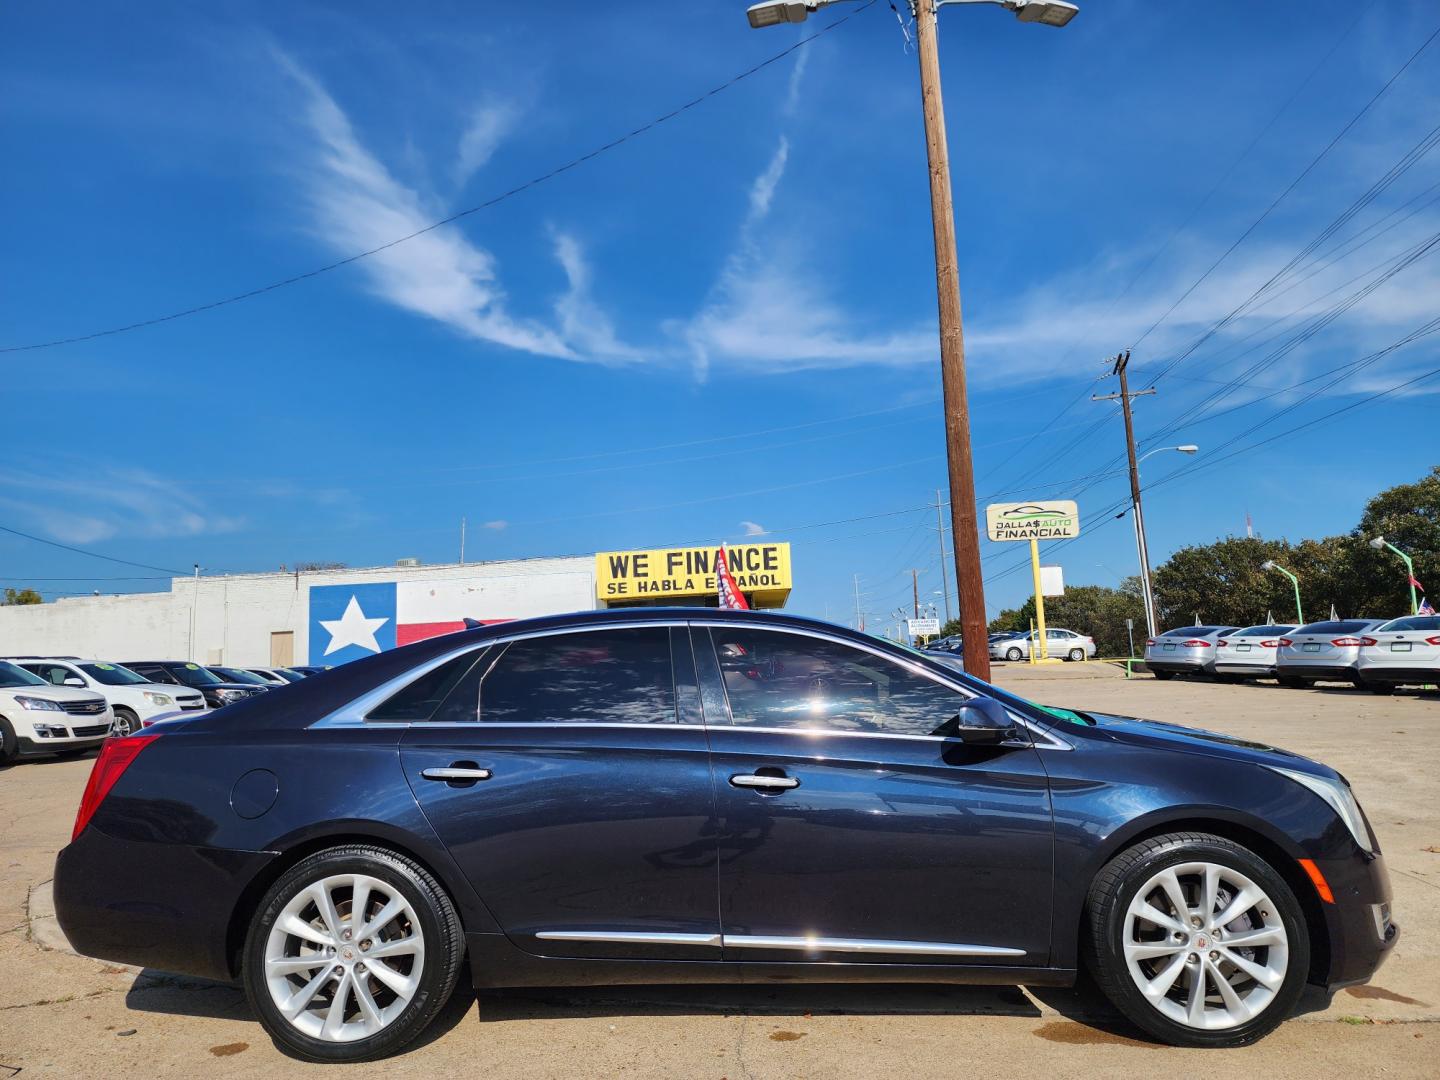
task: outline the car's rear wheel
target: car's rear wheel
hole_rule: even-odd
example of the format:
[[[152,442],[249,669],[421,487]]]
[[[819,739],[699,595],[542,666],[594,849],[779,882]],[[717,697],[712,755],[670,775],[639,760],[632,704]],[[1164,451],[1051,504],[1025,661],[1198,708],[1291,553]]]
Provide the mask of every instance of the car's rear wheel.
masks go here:
[[[1009,661],[1017,661],[1021,659],[1023,655],[1021,650],[1017,647],[1012,647],[1006,651],[1005,658]]]
[[[114,707],[114,734],[121,736],[129,735],[140,728],[140,724],[137,715],[129,709],[124,707]]]
[[[1069,650],[1068,659],[1073,662],[1083,661],[1085,658],[1085,653],[1083,649],[1077,648]]]
[[[448,895],[422,866],[396,853],[366,845],[345,845],[311,855],[286,872],[265,895],[250,925],[243,958],[243,977],[249,1002],[279,1047],[297,1057],[323,1062],[349,1062],[374,1059],[396,1053],[418,1036],[446,1003],[457,981],[464,949],[460,923]]]
[[[1289,886],[1270,865],[1250,850],[1222,837],[1199,833],[1174,833],[1149,839],[1121,853],[1104,868],[1093,883],[1087,909],[1089,966],[1104,993],[1129,1020],[1154,1037],[1179,1046],[1226,1047],[1245,1045],[1265,1036],[1288,1016],[1302,992],[1309,967],[1309,940],[1302,910]]]
[[[1153,674],[1156,679],[1163,681],[1168,680],[1174,677],[1175,672],[1155,670]]]
[[[15,731],[7,719],[0,715],[0,765],[10,764],[18,757],[18,741]]]

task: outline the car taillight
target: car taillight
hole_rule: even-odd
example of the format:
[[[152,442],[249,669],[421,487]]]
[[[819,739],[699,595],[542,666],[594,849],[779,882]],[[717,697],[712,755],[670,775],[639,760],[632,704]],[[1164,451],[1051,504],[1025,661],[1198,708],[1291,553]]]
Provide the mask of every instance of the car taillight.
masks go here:
[[[1274,648],[1281,644],[1287,645],[1292,643],[1287,639],[1267,639],[1259,642],[1260,647]]]
[[[1155,639],[1147,639],[1146,644],[1147,647],[1154,647],[1157,643]]]
[[[72,835],[72,841],[78,838],[116,782],[144,748],[162,736],[158,734],[132,735],[110,739],[102,744],[101,751],[94,764],[80,803]]]
[[[1207,641],[1199,639],[1188,639],[1181,644],[1186,647],[1209,647],[1211,643]]]
[[[1425,643],[1431,645],[1440,645],[1440,636],[1436,636],[1425,639]]]
[[[1226,646],[1228,642],[1224,639],[1221,639],[1216,642],[1216,647],[1222,647]]]
[[[1360,643],[1365,646],[1373,646],[1379,643],[1376,638],[1366,636],[1359,639]]]
[[[1287,647],[1293,645],[1294,641],[1286,637],[1281,637],[1278,642],[1278,646]]]
[[[1331,644],[1340,647],[1351,647],[1375,643],[1371,639],[1355,637],[1343,637],[1332,639]]]

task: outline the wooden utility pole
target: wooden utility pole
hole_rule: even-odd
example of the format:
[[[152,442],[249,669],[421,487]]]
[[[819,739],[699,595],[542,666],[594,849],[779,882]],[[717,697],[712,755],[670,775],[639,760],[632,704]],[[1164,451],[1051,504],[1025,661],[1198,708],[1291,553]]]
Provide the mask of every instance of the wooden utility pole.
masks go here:
[[[1147,542],[1142,509],[1141,494],[1132,417],[1131,400],[1135,397],[1155,394],[1155,390],[1151,388],[1133,393],[1129,392],[1127,371],[1130,354],[1128,350],[1116,357],[1112,373],[1119,377],[1120,393],[1091,397],[1097,401],[1120,400],[1124,421],[1138,558],[1140,566],[1143,604],[1146,618],[1148,636],[1153,638],[1158,630]]]
[[[990,672],[967,393],[961,307],[951,185],[937,46],[936,12],[932,0],[913,2],[929,172],[936,266],[942,382],[944,400],[954,559],[966,672],[988,681]]]
[[[920,617],[918,598],[918,570],[912,568],[913,617],[917,619]]]

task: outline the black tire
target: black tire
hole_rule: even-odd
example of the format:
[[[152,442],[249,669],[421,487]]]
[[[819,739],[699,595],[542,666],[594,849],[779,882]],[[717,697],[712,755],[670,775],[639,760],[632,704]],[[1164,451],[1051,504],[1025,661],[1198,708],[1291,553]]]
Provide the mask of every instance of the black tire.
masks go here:
[[[130,709],[122,706],[118,706],[113,709],[115,720],[114,731],[116,735],[124,736],[140,729],[140,722],[137,715]]]
[[[1125,1017],[1149,1035],[1175,1046],[1215,1048],[1249,1045],[1270,1032],[1289,1016],[1303,991],[1310,966],[1309,936],[1303,910],[1291,889],[1275,869],[1250,850],[1225,838],[1205,833],[1177,832],[1146,840],[1117,855],[1100,872],[1091,885],[1086,911],[1085,962],[1103,993]],[[1215,1030],[1192,1027],[1170,1018],[1147,1000],[1131,976],[1123,950],[1126,912],[1137,892],[1158,872],[1169,866],[1198,861],[1213,863],[1245,874],[1267,894],[1285,929],[1289,952],[1284,978],[1271,1000],[1255,1018],[1237,1026]]]
[[[1155,670],[1152,673],[1155,679],[1163,681],[1174,678],[1175,672]]]
[[[1085,660],[1085,654],[1084,649],[1076,648],[1070,650],[1068,656],[1068,660],[1072,662],[1077,662]]]
[[[418,863],[394,852],[364,844],[347,844],[312,854],[283,874],[266,893],[250,923],[243,954],[242,978],[249,1003],[280,1050],[300,1059],[324,1063],[369,1061],[396,1054],[418,1037],[447,1003],[455,987],[465,951],[462,927],[450,898],[438,882]],[[273,924],[292,898],[326,876],[361,873],[390,885],[411,904],[425,942],[420,982],[408,1006],[376,1034],[344,1043],[320,1039],[301,1031],[282,1015],[271,994],[265,978],[265,948]]]
[[[1005,660],[1013,662],[1022,659],[1022,651],[1016,647],[1012,647],[1005,652]]]
[[[12,764],[18,757],[18,740],[13,728],[6,718],[0,715],[0,765]]]

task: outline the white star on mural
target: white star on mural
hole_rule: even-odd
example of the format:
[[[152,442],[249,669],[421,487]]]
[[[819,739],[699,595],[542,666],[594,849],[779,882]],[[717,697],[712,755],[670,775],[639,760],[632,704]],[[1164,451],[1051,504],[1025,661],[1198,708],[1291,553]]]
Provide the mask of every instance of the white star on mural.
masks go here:
[[[330,642],[323,655],[327,656],[347,646],[354,645],[377,653],[381,651],[375,636],[376,631],[390,619],[384,617],[367,619],[356,597],[352,595],[340,620],[319,620],[320,625],[332,636]]]

